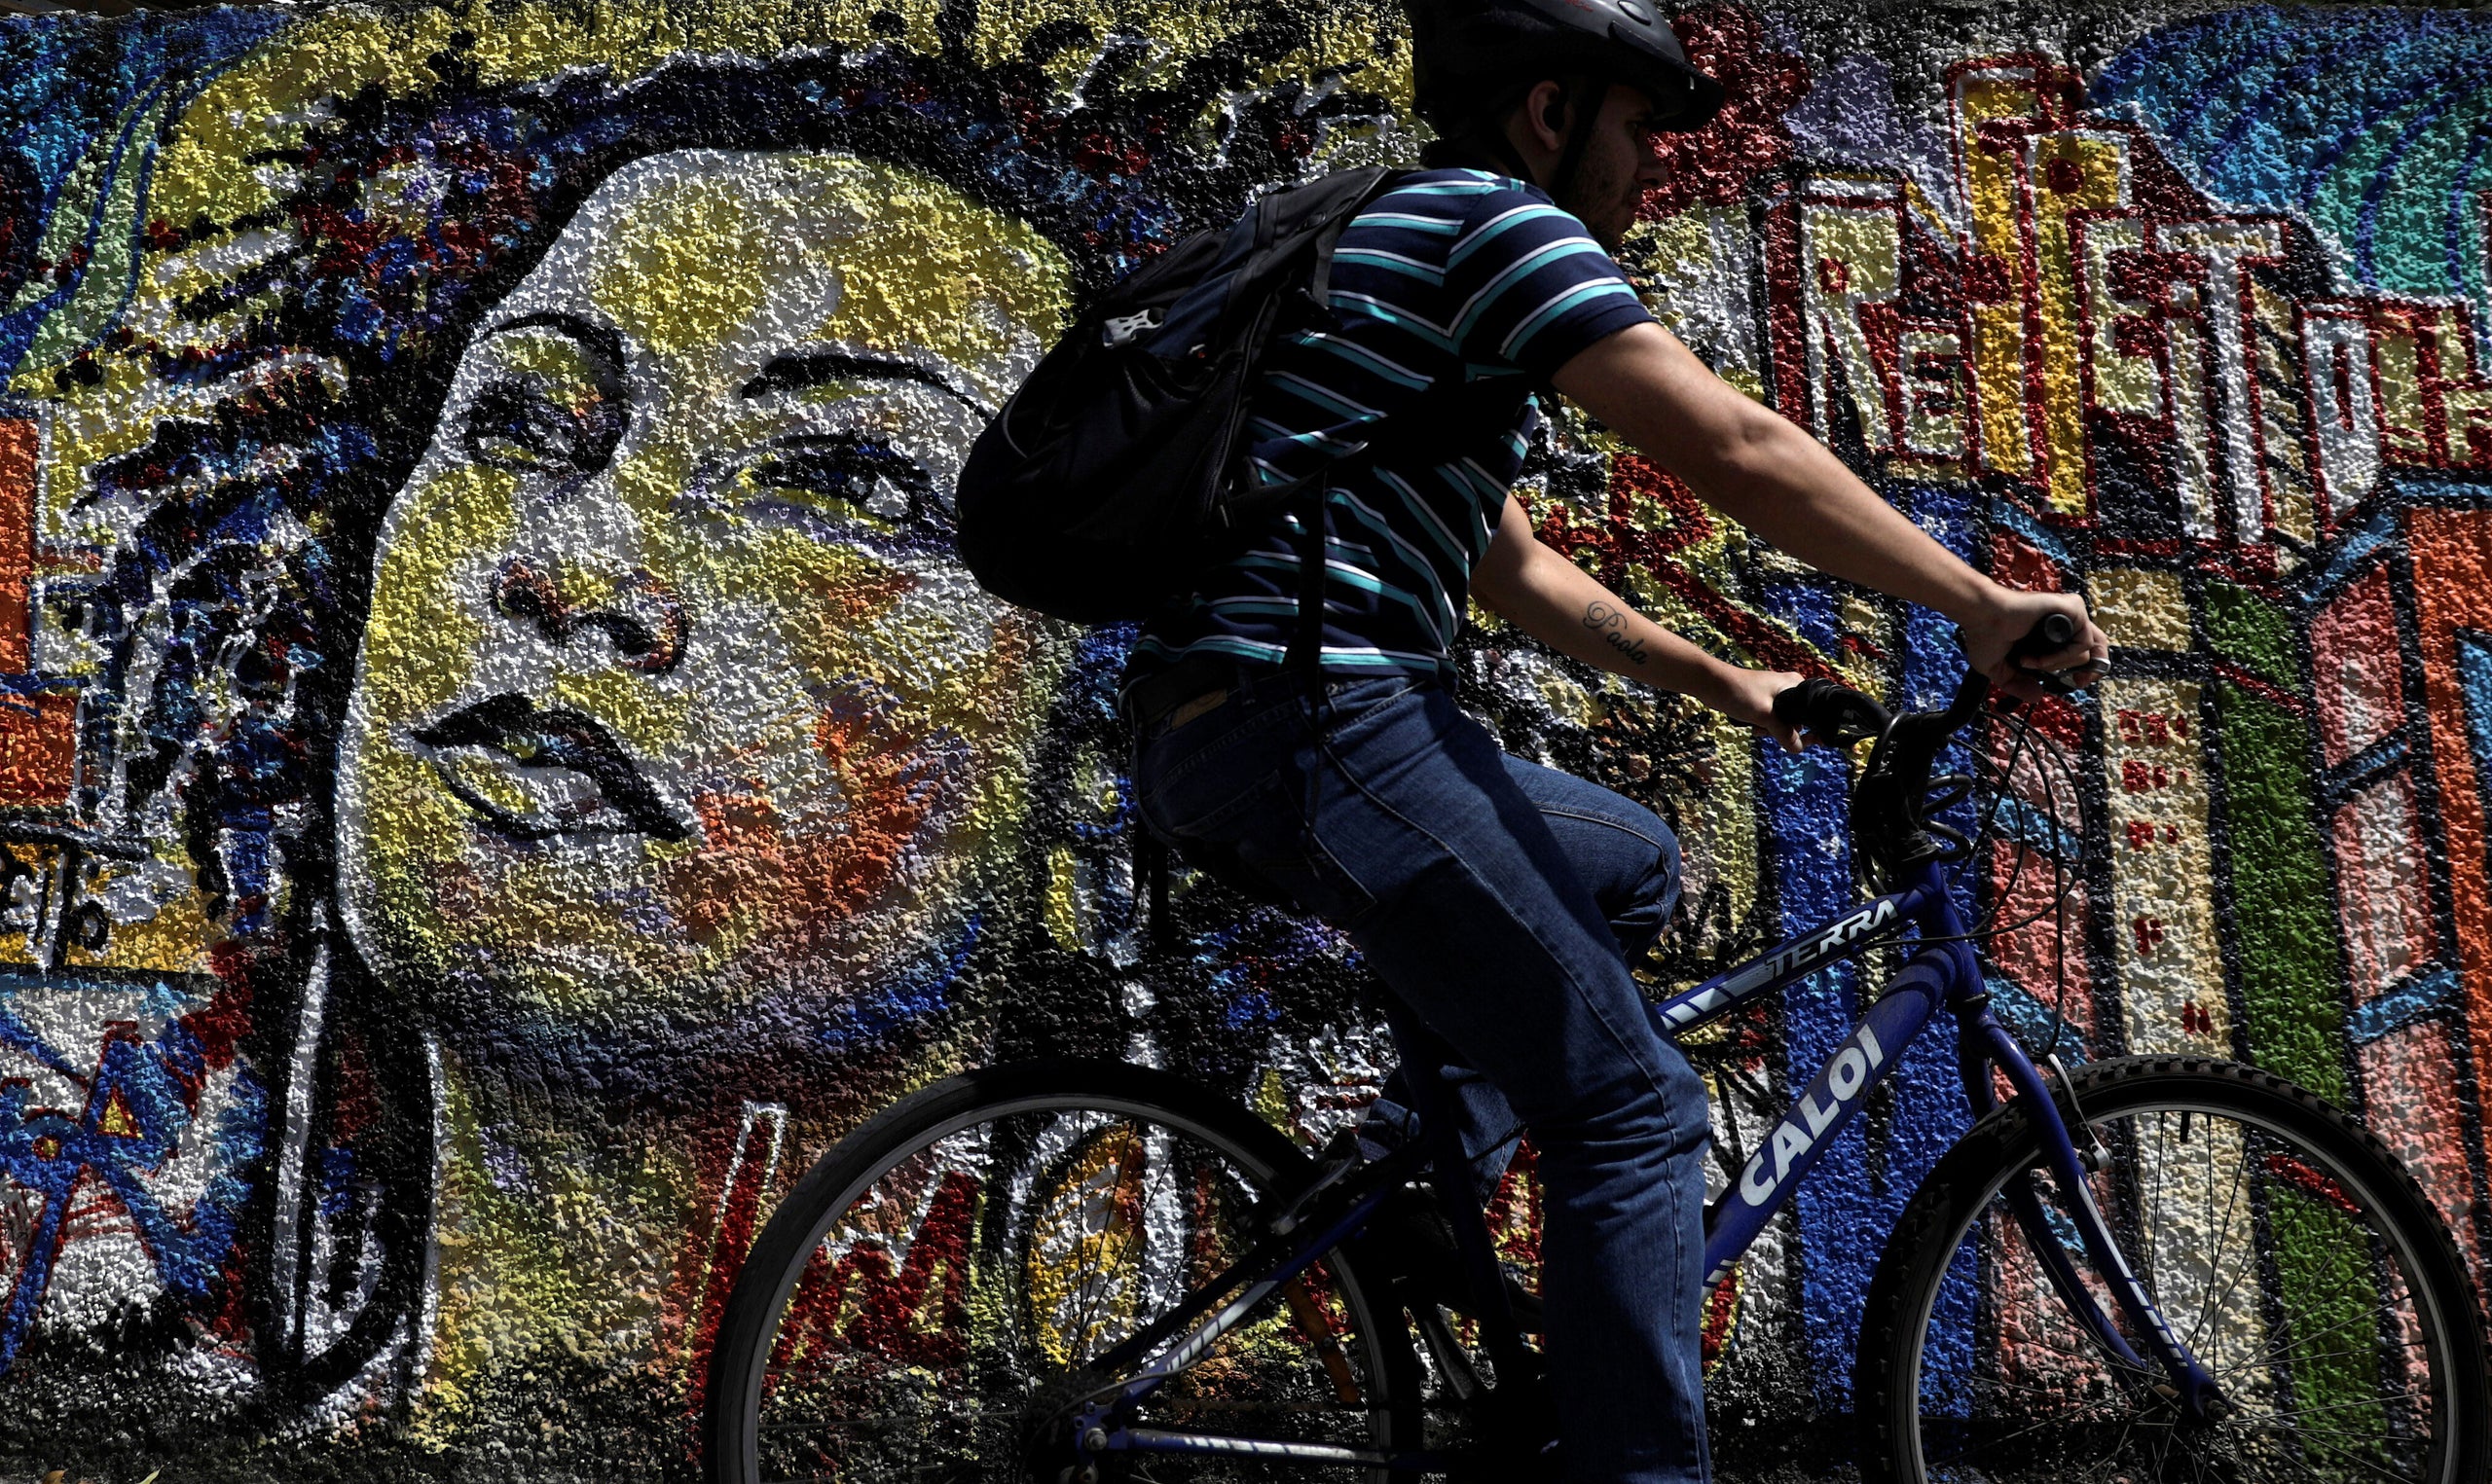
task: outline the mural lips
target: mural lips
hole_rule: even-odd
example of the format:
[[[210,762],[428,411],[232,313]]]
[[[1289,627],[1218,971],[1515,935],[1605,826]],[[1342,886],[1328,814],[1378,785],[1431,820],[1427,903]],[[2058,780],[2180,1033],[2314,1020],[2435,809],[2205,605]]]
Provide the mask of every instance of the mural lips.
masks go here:
[[[528,696],[500,692],[409,732],[410,740],[427,752],[447,787],[491,829],[515,839],[545,839],[560,835],[639,833],[669,842],[689,838],[694,828],[667,802],[609,730],[587,713],[568,707],[539,708]],[[488,796],[488,789],[501,793],[509,804]]]

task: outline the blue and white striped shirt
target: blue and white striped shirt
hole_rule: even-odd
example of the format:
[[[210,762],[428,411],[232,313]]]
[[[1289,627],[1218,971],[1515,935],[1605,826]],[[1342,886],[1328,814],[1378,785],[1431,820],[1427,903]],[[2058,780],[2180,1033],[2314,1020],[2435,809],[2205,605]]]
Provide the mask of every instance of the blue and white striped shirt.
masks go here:
[[[1484,552],[1539,415],[1527,388],[1596,341],[1650,317],[1615,265],[1578,222],[1533,186],[1484,171],[1443,168],[1414,175],[1360,212],[1339,237],[1330,285],[1331,329],[1301,331],[1274,344],[1248,409],[1248,475],[1269,483],[1299,478],[1362,452],[1387,418],[1430,418],[1414,428],[1393,421],[1393,451],[1339,469],[1327,480],[1323,669],[1342,677],[1403,672],[1452,680],[1449,647],[1462,621],[1472,569]],[[1252,666],[1280,665],[1297,632],[1304,500],[1293,500],[1235,557],[1145,625],[1125,675],[1127,687],[1188,655],[1214,655]],[[1411,411],[1422,392],[1455,381],[1511,380],[1512,402],[1482,398]],[[1489,402],[1512,413],[1483,418]]]

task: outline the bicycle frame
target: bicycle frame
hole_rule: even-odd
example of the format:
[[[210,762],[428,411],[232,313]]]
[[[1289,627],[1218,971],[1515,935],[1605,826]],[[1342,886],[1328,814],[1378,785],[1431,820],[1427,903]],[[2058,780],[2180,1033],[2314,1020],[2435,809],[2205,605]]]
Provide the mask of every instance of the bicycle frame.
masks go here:
[[[1706,1213],[1706,1285],[1720,1283],[1893,1067],[1897,1054],[1923,1034],[1943,1005],[1958,1021],[1960,1069],[1975,1119],[1997,1106],[1989,1071],[1997,1068],[2042,1135],[2044,1155],[2088,1257],[2136,1329],[2147,1337],[2153,1363],[2140,1357],[2086,1291],[2059,1238],[2050,1230],[2029,1177],[2019,1173],[2004,1191],[2008,1204],[2057,1293],[2107,1351],[2134,1368],[2162,1370],[2193,1417],[2222,1406],[2217,1386],[2172,1329],[2118,1248],[2085,1179],[2089,1165],[2038,1068],[1991,1010],[1979,964],[1938,861],[1924,860],[1905,891],[1878,898],[1843,918],[1794,936],[1760,958],[1653,1006],[1656,1022],[1666,1034],[1704,1023],[1884,941],[1906,923],[1920,928],[1924,943],[1818,1071]]]
[[[2229,1409],[2212,1376],[2179,1339],[2120,1250],[2085,1181],[2090,1159],[2061,1112],[2043,1072],[1991,1011],[1978,961],[1938,859],[1920,862],[1904,890],[1881,897],[1652,1007],[1656,1025],[1667,1036],[1707,1023],[1917,926],[1922,939],[1907,962],[1790,1106],[1705,1215],[1707,1286],[1719,1284],[1942,1007],[1955,1015],[1964,1092],[1976,1119],[1997,1107],[1991,1071],[2000,1072],[2042,1135],[2044,1156],[2085,1254],[2150,1353],[2142,1357],[2090,1295],[2026,1174],[2013,1176],[2003,1195],[2054,1289],[2107,1353],[2143,1374],[2162,1373],[2190,1416],[2210,1420]],[[1344,1177],[1330,1195],[1347,1204],[1309,1223],[1298,1218],[1323,1186],[1301,1195],[1281,1226],[1187,1305],[1101,1358],[1100,1367],[1114,1375],[1158,1346],[1149,1362],[1082,1410],[1076,1433],[1081,1455],[1119,1451],[1246,1455],[1317,1464],[1361,1464],[1402,1470],[1442,1468],[1443,1455],[1199,1434],[1125,1426],[1134,1406],[1203,1355],[1269,1295],[1304,1273],[1323,1253],[1357,1234],[1388,1196],[1442,1148],[1425,1137]],[[1484,1337],[1501,1372],[1524,1355],[1520,1335],[1498,1302],[1484,1320]],[[1457,1224],[1477,1269],[1487,1234],[1475,1217]],[[1196,1323],[1208,1304],[1234,1288],[1235,1296]],[[1445,1127],[1422,1108],[1422,1129]]]

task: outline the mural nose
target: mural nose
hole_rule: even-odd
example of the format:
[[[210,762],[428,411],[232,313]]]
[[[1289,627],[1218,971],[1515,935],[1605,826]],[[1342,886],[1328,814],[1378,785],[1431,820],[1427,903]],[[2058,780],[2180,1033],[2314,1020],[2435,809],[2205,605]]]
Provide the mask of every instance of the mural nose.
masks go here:
[[[514,557],[503,563],[493,588],[495,612],[512,622],[530,626],[556,645],[567,645],[584,630],[603,635],[624,668],[656,673],[670,671],[681,658],[689,623],[680,600],[664,582],[642,568],[635,568],[598,594],[593,580],[575,573],[568,582],[559,580],[552,566]]]

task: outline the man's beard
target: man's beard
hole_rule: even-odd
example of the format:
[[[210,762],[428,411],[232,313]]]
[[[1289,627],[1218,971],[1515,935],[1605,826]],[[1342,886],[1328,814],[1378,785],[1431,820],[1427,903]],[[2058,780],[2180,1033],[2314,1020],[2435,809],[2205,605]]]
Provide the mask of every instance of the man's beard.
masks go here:
[[[1584,223],[1590,235],[1606,253],[1617,254],[1642,201],[1640,193],[1630,193],[1629,183],[1586,160],[1558,204]]]

